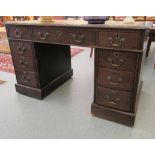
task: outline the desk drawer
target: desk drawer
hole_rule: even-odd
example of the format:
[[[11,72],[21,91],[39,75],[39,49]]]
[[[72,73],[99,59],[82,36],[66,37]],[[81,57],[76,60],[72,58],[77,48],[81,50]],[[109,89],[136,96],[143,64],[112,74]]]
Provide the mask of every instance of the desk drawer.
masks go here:
[[[122,91],[114,90],[102,87],[97,87],[96,90],[96,103],[102,105],[114,108],[119,110],[130,111],[131,109],[131,104],[130,106],[131,100],[131,94],[130,92],[126,92]]]
[[[36,67],[34,66],[36,66],[35,61],[33,57],[27,57],[23,56],[13,55],[12,59],[13,57],[13,62],[16,69],[26,70],[31,71],[35,71]]]
[[[73,30],[66,28],[59,28],[51,27],[53,28],[45,27],[40,27],[36,28],[37,27],[33,28],[33,34],[32,32],[33,39],[41,41],[49,41],[59,43],[63,43],[79,45],[89,45],[89,46],[93,44],[94,40],[93,32],[89,31],[81,30]]]
[[[81,30],[73,29],[73,30],[69,28],[56,28],[54,27],[50,29],[52,39],[51,37],[52,42],[53,41],[61,43],[61,42],[64,43],[78,45],[89,45],[89,46],[93,44],[94,42],[94,33],[90,31]]]
[[[52,42],[50,41],[59,43],[64,42],[62,43],[66,42],[65,37],[64,31],[65,32],[63,28],[57,28],[51,27],[53,28],[45,27],[38,27],[36,28],[37,27],[33,28],[33,30],[32,35],[34,40],[42,41],[49,42],[47,41]]]
[[[99,32],[99,45],[103,47],[110,48],[127,49],[131,49],[135,50],[140,49],[140,36],[141,38],[140,32],[132,31],[127,31],[127,32],[116,30],[114,31],[110,30],[112,31],[107,31]]]
[[[28,56],[33,57],[34,47],[32,42],[25,41],[21,41],[9,40],[10,48],[12,53],[16,55]]]
[[[38,88],[39,84],[38,85],[38,80],[36,76],[36,73],[34,72],[19,70],[15,70],[16,74],[17,82],[24,85],[33,87]]]
[[[111,88],[122,90],[129,91],[131,91],[133,86],[134,78],[134,74],[133,72],[121,71],[109,69],[103,68],[98,68],[98,75],[97,82],[99,86],[101,86]]]
[[[100,49],[98,51],[98,65],[102,65],[101,66],[113,69],[123,70],[130,71],[134,71],[136,68],[137,59],[138,55],[137,53],[121,51],[122,52],[118,51],[116,51]]]
[[[93,44],[94,42],[94,37],[93,32],[89,31],[79,30],[67,30],[69,29],[65,30],[64,31],[62,35],[64,42],[69,43],[67,44],[82,45],[89,45],[89,46]]]
[[[36,27],[34,28],[33,28],[32,32],[32,36],[34,40],[43,41],[51,41],[52,39],[52,35],[49,29],[49,27]]]
[[[27,26],[9,26],[11,27],[7,27],[8,34],[8,38],[12,38],[21,39],[19,38],[30,39],[31,37],[31,28]]]

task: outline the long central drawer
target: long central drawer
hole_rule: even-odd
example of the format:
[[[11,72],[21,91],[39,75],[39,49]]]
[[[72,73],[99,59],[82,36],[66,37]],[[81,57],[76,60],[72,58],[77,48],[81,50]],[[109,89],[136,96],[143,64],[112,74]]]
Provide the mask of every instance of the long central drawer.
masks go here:
[[[36,27],[32,29],[32,36],[35,41],[38,40],[38,41],[49,42],[63,43],[79,45],[93,45],[94,41],[94,33],[92,31],[84,30],[80,30],[65,28],[45,27]]]

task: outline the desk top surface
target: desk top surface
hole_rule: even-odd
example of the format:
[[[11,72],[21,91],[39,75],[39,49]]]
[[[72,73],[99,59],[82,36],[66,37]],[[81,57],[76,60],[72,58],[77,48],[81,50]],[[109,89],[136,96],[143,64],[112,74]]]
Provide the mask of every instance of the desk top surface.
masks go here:
[[[54,20],[56,21],[48,22],[32,21],[14,21],[6,22],[5,25],[21,25],[38,26],[51,26],[68,27],[73,27],[90,28],[109,28],[126,29],[151,29],[153,25],[153,23],[151,22],[135,22],[132,24],[126,24],[122,22],[114,21],[108,21],[104,23],[106,24],[87,24],[89,23],[83,20]]]

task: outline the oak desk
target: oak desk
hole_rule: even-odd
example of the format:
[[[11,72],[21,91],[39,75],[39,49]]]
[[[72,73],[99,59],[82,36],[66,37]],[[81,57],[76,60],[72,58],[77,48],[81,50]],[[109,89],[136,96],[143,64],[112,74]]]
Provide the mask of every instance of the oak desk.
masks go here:
[[[95,48],[94,95],[94,100],[91,106],[91,113],[95,116],[118,122],[125,125],[133,126],[136,112],[138,98],[141,86],[141,69],[143,57],[147,43],[147,31],[150,27],[148,23],[141,22],[137,22],[134,24],[125,25],[120,22],[108,23],[104,25],[89,25],[85,22],[77,21],[76,22],[70,21],[56,21],[52,23],[26,22],[10,22],[6,23],[7,34],[8,36],[17,80],[16,91],[22,94],[36,98],[41,99],[47,95],[57,87],[67,80],[73,75],[73,71],[71,65],[70,45],[75,45],[91,47]]]

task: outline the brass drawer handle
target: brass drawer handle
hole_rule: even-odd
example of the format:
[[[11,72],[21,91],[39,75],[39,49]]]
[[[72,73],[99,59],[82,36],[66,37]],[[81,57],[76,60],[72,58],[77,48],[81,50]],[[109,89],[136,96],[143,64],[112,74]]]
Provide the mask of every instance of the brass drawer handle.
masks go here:
[[[116,92],[115,91],[111,91],[106,97],[106,98],[110,104],[117,104],[120,100],[119,96],[118,98]]]
[[[117,47],[123,46],[122,45],[123,41],[125,41],[125,38],[121,37],[119,34],[115,34],[115,36],[113,37],[109,37],[108,40],[109,40],[111,45]]]
[[[17,50],[19,54],[24,54],[25,50],[25,48],[26,47],[22,46],[23,47],[17,46]]]
[[[16,37],[21,38],[23,33],[24,32],[19,29],[15,29],[14,33]]]
[[[83,41],[85,37],[85,35],[78,35],[74,34],[72,35],[73,37],[75,42],[79,43],[83,42]]]
[[[19,60],[19,62],[23,67],[27,67],[28,63],[28,62],[23,60]]]
[[[38,32],[40,39],[45,40],[46,40],[49,34],[48,32],[47,34],[47,32],[43,34],[44,33]]]
[[[124,61],[123,59],[119,59],[118,63],[119,62],[118,64],[117,64],[113,62],[112,58],[108,58],[108,60],[111,64],[111,66],[116,67],[120,67],[121,65]]]
[[[120,76],[118,72],[114,71],[113,73],[112,71],[112,74],[107,76],[107,79],[110,80],[111,84],[115,85],[119,84],[122,80],[122,78]]]
[[[27,72],[24,72],[22,76],[22,78],[23,82],[27,83],[30,82],[31,78],[27,75]]]

